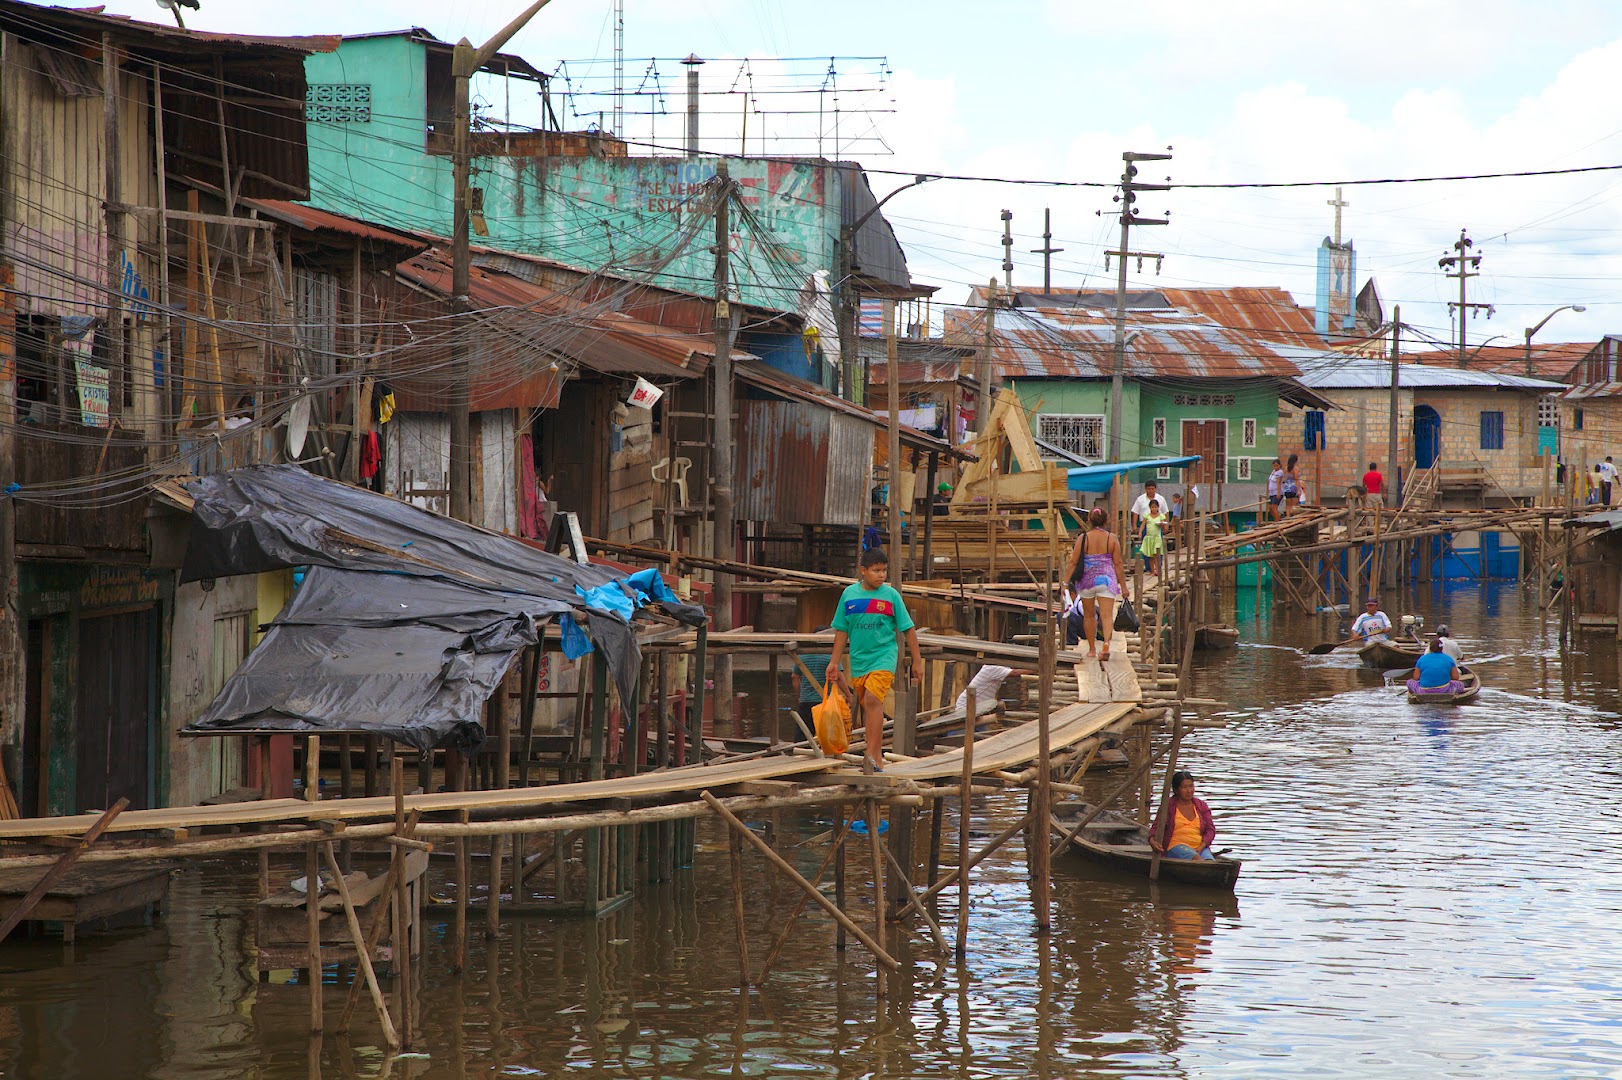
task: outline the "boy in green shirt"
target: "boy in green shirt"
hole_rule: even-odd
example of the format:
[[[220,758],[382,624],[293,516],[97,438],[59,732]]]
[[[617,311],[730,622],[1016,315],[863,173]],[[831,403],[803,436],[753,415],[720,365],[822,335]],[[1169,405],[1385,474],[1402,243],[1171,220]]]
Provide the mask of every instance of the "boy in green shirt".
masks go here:
[[[883,548],[873,547],[861,554],[860,579],[843,591],[831,624],[836,634],[829,669],[843,690],[855,701],[863,718],[866,762],[873,771],[882,771],[883,702],[891,688],[898,669],[900,635],[904,633],[912,662],[911,680],[922,672],[922,660],[914,623],[899,593],[887,583],[889,558]],[[849,653],[848,678],[844,661],[848,645]]]

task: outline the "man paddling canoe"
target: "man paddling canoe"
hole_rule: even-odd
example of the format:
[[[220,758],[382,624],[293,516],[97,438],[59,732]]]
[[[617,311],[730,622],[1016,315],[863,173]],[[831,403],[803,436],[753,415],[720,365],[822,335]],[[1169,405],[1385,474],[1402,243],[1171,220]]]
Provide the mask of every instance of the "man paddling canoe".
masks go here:
[[[1388,616],[1380,609],[1377,598],[1369,597],[1365,602],[1365,610],[1353,623],[1350,630],[1351,638],[1364,645],[1377,641],[1382,642],[1389,641],[1389,634],[1392,629],[1392,624]]]

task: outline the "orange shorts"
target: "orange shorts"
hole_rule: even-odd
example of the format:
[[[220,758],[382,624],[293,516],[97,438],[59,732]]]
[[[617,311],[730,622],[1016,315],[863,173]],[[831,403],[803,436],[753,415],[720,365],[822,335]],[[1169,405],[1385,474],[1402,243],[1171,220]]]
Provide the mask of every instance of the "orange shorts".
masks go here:
[[[886,699],[892,687],[894,679],[894,672],[886,670],[874,670],[854,680],[852,684],[858,703],[865,692],[881,703]]]

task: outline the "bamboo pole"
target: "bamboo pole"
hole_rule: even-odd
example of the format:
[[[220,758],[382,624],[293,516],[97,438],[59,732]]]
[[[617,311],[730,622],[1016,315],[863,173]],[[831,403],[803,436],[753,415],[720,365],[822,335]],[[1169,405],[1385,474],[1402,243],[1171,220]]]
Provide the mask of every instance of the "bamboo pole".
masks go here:
[[[335,877],[335,885],[341,902],[351,939],[357,951],[358,961],[367,988],[378,1014],[385,1038],[391,1048],[398,1048],[400,1040],[378,983],[371,959],[367,936],[363,931],[332,842],[328,840],[323,847],[328,866]],[[380,912],[373,923],[382,923]]]
[[[394,877],[394,909],[391,930],[391,943],[399,993],[401,1049],[410,1050],[413,1029],[412,938],[416,918],[410,902],[411,888],[403,872],[404,851],[397,847],[392,853],[392,861],[397,861],[403,870]],[[397,752],[391,755],[391,789],[394,799],[394,835],[405,837],[409,830],[404,801],[404,758]]]
[[[835,861],[835,904],[843,914],[846,907],[846,846],[842,843],[836,846]],[[848,947],[844,921],[838,921],[836,927],[836,950],[842,952]],[[848,828],[847,806],[842,801],[838,808],[840,829],[844,830]]]
[[[907,878],[905,870],[890,849],[886,846],[884,853],[891,868],[900,878],[907,897],[900,914],[904,915],[909,910],[916,911],[929,928],[937,946],[943,954],[951,951],[937,921],[933,918],[919,898],[917,890]]]
[[[883,968],[893,971],[899,969],[899,962],[833,903],[829,901],[786,861],[743,824],[727,807],[707,790],[700,794],[703,799],[740,837],[754,846],[775,866],[787,876],[868,949]]]
[[[1050,818],[1052,795],[1052,774],[1050,723],[1055,672],[1055,624],[1051,588],[1047,593],[1047,602],[1039,649],[1039,682],[1036,817],[1038,822],[1045,823]],[[1035,828],[1039,840],[1035,846],[1033,902],[1036,909],[1036,928],[1040,935],[1051,931],[1051,861],[1046,844],[1040,840],[1045,835],[1042,824]],[[1047,568],[1048,580],[1052,580],[1054,568],[1051,551]],[[1142,604],[1142,577],[1138,581],[1138,606]],[[1106,633],[1114,635],[1111,627]]]

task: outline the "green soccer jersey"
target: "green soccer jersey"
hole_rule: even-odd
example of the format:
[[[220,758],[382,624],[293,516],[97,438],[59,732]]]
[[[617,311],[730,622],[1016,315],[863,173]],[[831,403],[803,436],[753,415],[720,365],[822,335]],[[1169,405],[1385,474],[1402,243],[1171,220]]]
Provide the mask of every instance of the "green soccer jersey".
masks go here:
[[[831,625],[833,629],[848,634],[851,678],[858,678],[874,670],[896,671],[899,652],[897,634],[912,629],[915,625],[899,593],[889,583],[870,591],[859,581],[844,589]]]

